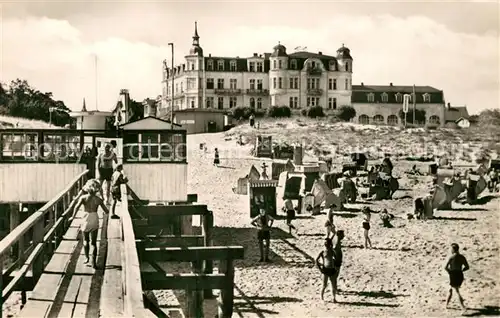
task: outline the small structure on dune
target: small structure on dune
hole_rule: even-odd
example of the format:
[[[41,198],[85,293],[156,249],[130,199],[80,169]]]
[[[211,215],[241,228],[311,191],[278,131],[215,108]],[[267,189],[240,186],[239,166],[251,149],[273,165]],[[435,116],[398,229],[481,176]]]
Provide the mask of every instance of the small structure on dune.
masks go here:
[[[260,173],[254,165],[253,164],[250,168],[249,172],[245,177],[241,178],[238,179],[236,188],[233,188],[233,192],[237,194],[243,195],[247,195],[248,193],[248,186],[249,180],[258,180],[262,177]]]
[[[259,215],[260,208],[265,208],[267,213],[273,217],[275,217],[277,213],[276,202],[277,199],[276,194],[276,188],[278,184],[278,180],[249,180],[248,185],[249,203],[250,217],[254,217]]]

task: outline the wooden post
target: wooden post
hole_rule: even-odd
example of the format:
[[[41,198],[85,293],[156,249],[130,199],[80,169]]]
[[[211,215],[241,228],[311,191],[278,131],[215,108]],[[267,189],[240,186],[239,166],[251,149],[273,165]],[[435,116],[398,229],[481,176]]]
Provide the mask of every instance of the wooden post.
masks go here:
[[[214,220],[212,211],[208,211],[203,217],[203,230],[204,242],[204,246],[212,246],[212,232]],[[204,274],[213,274],[213,260],[204,260]],[[204,298],[207,299],[214,298],[212,289],[204,289]]]
[[[226,278],[225,277],[226,282],[225,286],[220,291],[220,303],[219,307],[218,318],[231,318],[233,313],[234,293],[234,267],[232,258],[227,260],[219,262],[219,273],[225,274]]]
[[[193,286],[186,291],[187,303],[187,318],[204,318],[203,301],[203,286]],[[192,269],[193,273],[202,274],[202,268],[203,264],[201,260],[197,260],[192,262]]]
[[[41,251],[40,255],[35,259],[32,265],[33,278],[35,282],[39,279],[42,273],[44,268],[44,264],[45,246],[44,246]],[[43,244],[44,230],[44,218],[40,218],[40,219],[33,227],[33,243],[34,247],[41,243]]]
[[[4,259],[4,255],[0,255],[0,273],[3,273],[3,267]],[[3,317],[3,297],[0,297],[0,318]],[[0,275],[0,292],[3,296],[3,275]]]
[[[9,207],[9,221],[10,225],[9,227],[10,231],[9,233],[13,231],[19,224],[20,220],[19,209],[20,209],[19,204],[15,203],[17,204],[10,204]],[[11,254],[13,258],[19,257],[19,252],[22,248],[21,243],[17,243],[13,246],[12,250],[12,254]],[[17,265],[22,267],[22,264]]]

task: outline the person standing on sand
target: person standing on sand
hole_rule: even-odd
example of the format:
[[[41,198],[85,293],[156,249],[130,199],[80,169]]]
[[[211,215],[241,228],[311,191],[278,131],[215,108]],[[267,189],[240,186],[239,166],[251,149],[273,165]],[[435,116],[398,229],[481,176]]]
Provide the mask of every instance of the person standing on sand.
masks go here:
[[[372,248],[371,240],[370,239],[369,235],[370,225],[371,213],[369,208],[365,206],[362,210],[364,217],[362,224],[362,226],[364,230],[364,244],[365,248]]]
[[[325,223],[326,233],[326,239],[333,239],[333,238],[335,235],[335,226],[333,220],[334,215],[334,211],[333,207],[334,206],[330,207],[328,212],[327,215],[327,219]],[[329,236],[332,235],[331,237]]]
[[[217,166],[218,167],[220,163],[219,153],[217,148],[215,148],[214,154],[214,158],[213,165]]]
[[[461,307],[466,310],[463,299],[459,291],[464,279],[463,272],[469,270],[469,265],[465,257],[459,251],[459,245],[453,242],[451,245],[452,254],[445,265],[445,270],[449,273],[450,286],[449,293],[448,297],[446,301],[446,307],[447,309],[452,296],[453,290],[457,293],[460,303]]]
[[[339,229],[336,233],[333,246],[334,246],[334,260],[335,274],[333,278],[333,289],[334,297],[333,301],[336,302],[336,298],[335,297],[337,293],[338,287],[338,279],[343,260],[342,244],[341,246],[341,244],[344,237],[344,231]]]
[[[258,216],[251,220],[251,224],[258,228],[257,237],[259,243],[260,257],[260,262],[269,262],[270,236],[270,229],[274,223],[274,219],[268,214],[263,206],[263,203],[260,203],[260,212]]]
[[[295,218],[295,211],[292,200],[290,198],[286,198],[284,203],[284,207],[286,214],[286,223],[289,229],[289,232],[291,235],[292,229],[296,230],[296,228],[293,224],[292,226],[292,222]]]
[[[86,189],[87,194],[81,194],[73,208],[73,212],[69,222],[71,222],[74,218],[81,205],[83,205],[86,213],[80,229],[83,233],[84,241],[85,264],[89,264],[89,250],[90,248],[89,243],[93,246],[92,257],[92,266],[97,269],[97,237],[99,226],[98,208],[101,207],[106,214],[110,213],[104,202],[100,197],[96,195],[96,189],[91,186]]]
[[[324,293],[328,285],[328,281],[330,281],[332,288],[332,295],[335,302],[334,281],[335,272],[334,261],[334,255],[333,244],[332,239],[327,238],[325,241],[325,249],[319,253],[316,259],[316,265],[320,271],[323,275],[323,284],[321,292],[321,299],[324,300]],[[322,260],[320,263],[320,259]]]

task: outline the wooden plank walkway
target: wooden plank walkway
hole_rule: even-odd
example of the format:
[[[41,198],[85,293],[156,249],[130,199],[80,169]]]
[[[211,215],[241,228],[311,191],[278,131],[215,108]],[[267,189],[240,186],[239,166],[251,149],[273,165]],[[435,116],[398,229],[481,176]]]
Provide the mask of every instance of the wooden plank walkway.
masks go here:
[[[20,314],[20,317],[100,317],[101,298],[106,303],[104,307],[113,309],[107,311],[104,317],[114,317],[121,316],[120,311],[123,312],[123,302],[116,298],[101,297],[104,279],[107,275],[106,256],[107,252],[111,252],[111,258],[116,259],[116,245],[110,250],[107,245],[108,215],[103,219],[103,212],[99,211],[100,218],[98,236],[98,245],[97,270],[83,263],[85,259],[82,239],[79,234],[79,229],[84,213],[81,209],[77,214],[70,227],[65,234],[61,243],[45,268],[41,277]],[[105,290],[122,288],[122,281],[120,276],[115,275],[107,280]],[[108,220],[112,227],[112,239],[120,238],[120,220]]]

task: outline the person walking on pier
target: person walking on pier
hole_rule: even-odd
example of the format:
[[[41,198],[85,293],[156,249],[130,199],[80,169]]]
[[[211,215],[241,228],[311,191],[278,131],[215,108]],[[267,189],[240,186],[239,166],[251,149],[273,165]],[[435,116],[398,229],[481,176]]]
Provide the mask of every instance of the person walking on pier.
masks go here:
[[[105,146],[104,152],[99,154],[97,159],[99,175],[99,179],[102,185],[105,181],[106,183],[105,202],[110,203],[110,198],[111,178],[113,174],[113,161],[116,165],[118,162],[117,157],[112,148],[111,144],[107,143]]]
[[[262,203],[261,202],[260,210],[260,214],[251,221],[252,225],[258,228],[257,238],[259,243],[260,255],[260,262],[269,262],[270,236],[270,228],[272,227],[274,220],[266,211]]]
[[[77,202],[74,206],[72,215],[70,219],[70,223],[73,219],[82,204],[86,213],[80,228],[81,232],[83,232],[84,242],[85,264],[88,264],[90,260],[89,255],[90,243],[93,247],[92,254],[92,266],[97,269],[97,239],[99,224],[98,208],[101,207],[106,214],[110,213],[104,202],[97,194],[95,187],[88,187],[85,191],[86,193],[80,195]]]
[[[128,181],[127,177],[124,176],[123,171],[123,166],[124,165],[120,164],[116,167],[115,171],[112,176],[111,188],[111,192],[113,200],[111,214],[111,218],[114,219],[119,219],[115,212],[117,202],[120,201],[121,203],[121,185],[127,183]]]

